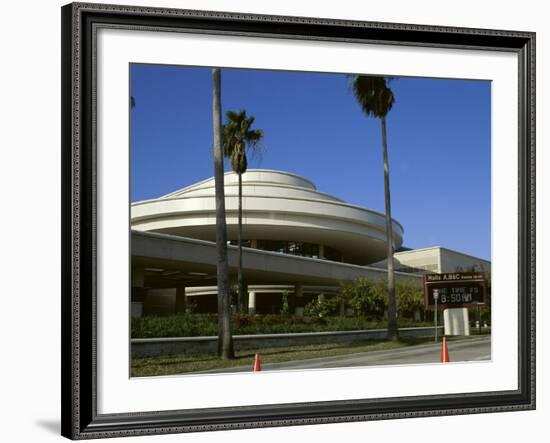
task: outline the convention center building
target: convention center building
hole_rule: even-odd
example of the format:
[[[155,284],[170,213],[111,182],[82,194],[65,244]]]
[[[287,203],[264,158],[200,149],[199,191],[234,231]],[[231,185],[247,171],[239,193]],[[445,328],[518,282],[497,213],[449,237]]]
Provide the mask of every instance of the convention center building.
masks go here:
[[[354,205],[317,189],[313,182],[304,177],[284,171],[252,169],[242,175],[243,245],[243,273],[247,288],[248,313],[280,313],[284,297],[295,314],[300,315],[308,302],[315,298],[335,295],[342,283],[360,278],[379,279],[386,277],[386,226],[384,214],[365,207]],[[214,179],[210,178],[158,198],[135,202],[131,206],[132,312],[133,316],[170,314],[193,307],[194,312],[217,312],[216,263],[216,224]],[[419,250],[402,249],[404,230],[400,223],[392,219],[397,280],[412,280],[422,285],[422,272],[455,272],[457,262],[464,269],[490,270],[490,262],[438,247]],[[230,282],[235,287],[237,274],[238,176],[230,172],[224,176]]]

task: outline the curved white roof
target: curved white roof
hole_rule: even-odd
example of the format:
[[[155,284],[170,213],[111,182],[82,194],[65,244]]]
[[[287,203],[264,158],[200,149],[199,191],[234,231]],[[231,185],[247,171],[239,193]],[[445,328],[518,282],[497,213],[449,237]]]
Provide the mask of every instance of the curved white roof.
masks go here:
[[[251,169],[242,175],[243,195],[243,239],[304,241],[332,247],[342,252],[345,262],[366,264],[385,258],[385,218],[383,214],[358,206],[348,204],[334,196],[318,191],[311,181],[298,175],[282,171]],[[158,198],[134,203],[131,209],[131,229],[160,232],[187,237],[215,241],[215,203],[214,178],[205,180]],[[229,239],[237,239],[238,176],[230,172],[225,174],[226,216]],[[400,224],[393,219],[393,227],[395,247],[399,248],[402,243],[403,230]]]

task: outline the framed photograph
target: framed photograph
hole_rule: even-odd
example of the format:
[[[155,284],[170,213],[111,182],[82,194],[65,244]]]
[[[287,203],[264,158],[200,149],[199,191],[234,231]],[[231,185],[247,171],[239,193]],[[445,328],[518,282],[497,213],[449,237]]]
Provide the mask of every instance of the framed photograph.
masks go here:
[[[74,3],[62,7],[62,435],[71,439],[96,438],[535,409],[535,34],[527,32],[92,4]]]

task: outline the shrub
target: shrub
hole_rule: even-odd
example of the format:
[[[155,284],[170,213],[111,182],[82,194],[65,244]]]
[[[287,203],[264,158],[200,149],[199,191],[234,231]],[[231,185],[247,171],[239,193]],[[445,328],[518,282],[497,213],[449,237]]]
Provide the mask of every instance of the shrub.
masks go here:
[[[170,316],[164,316],[160,317],[154,316],[146,316],[140,319],[132,319],[132,337],[150,338],[155,337],[175,337],[188,336],[217,335],[218,331],[217,320],[217,314],[204,314],[200,315],[187,313],[180,313]]]
[[[376,317],[382,317],[387,307],[387,280],[381,280],[373,281],[362,278],[348,283],[342,284],[340,290],[338,297],[354,309],[355,315],[364,315]],[[395,288],[397,305],[400,316],[412,317],[417,309],[422,309],[424,305],[424,297],[422,287],[413,283],[412,281],[397,282]]]
[[[282,294],[282,302],[281,315],[283,315],[285,316],[290,314],[289,301],[289,295],[288,291],[284,290]]]
[[[325,298],[321,299],[313,300],[304,307],[304,315],[311,317],[317,317],[321,318],[337,314],[339,310],[339,300],[334,297],[332,298]]]
[[[398,309],[401,315],[409,317],[413,316],[415,311],[424,308],[424,294],[421,287],[410,282],[401,282],[396,285],[396,292]]]
[[[383,316],[386,305],[386,298],[376,283],[361,277],[360,279],[350,282],[341,285],[340,291],[338,297],[342,301],[353,308],[355,315],[366,315]]]

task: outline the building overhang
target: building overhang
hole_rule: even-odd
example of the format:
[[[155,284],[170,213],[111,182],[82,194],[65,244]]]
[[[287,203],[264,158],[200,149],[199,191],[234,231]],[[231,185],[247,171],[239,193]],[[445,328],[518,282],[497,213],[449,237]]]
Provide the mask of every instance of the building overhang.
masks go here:
[[[208,286],[216,284],[217,260],[216,244],[213,242],[157,233],[131,230],[131,251],[132,267],[147,271],[147,280],[154,283],[156,287],[175,287]],[[243,272],[247,284],[276,284],[337,285],[341,282],[352,281],[360,278],[377,279],[387,278],[386,270],[331,261],[290,255],[248,248],[243,248]],[[228,245],[229,274],[231,279],[236,279],[238,263],[238,247]],[[421,281],[420,277],[396,272],[396,280]]]

